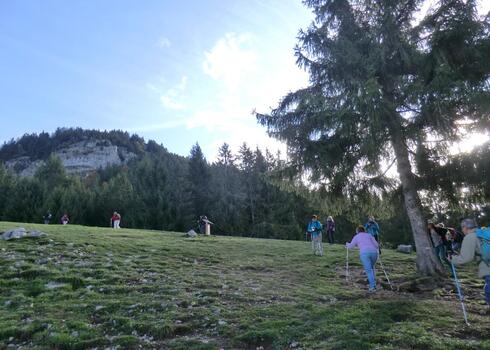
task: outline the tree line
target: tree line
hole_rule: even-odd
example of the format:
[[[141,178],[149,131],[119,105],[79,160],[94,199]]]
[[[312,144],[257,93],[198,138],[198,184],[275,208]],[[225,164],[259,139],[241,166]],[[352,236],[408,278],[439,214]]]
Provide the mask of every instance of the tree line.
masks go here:
[[[100,169],[83,176],[67,175],[61,161],[51,154],[33,177],[19,177],[0,164],[0,221],[40,222],[47,211],[51,211],[56,222],[65,212],[69,214],[71,223],[93,226],[108,226],[114,209],[123,214],[122,227],[178,231],[183,232],[195,227],[199,215],[205,214],[216,224],[213,230],[215,234],[299,240],[304,239],[305,226],[313,213],[319,215],[322,223],[328,215],[334,216],[338,230],[336,238],[340,243],[351,238],[357,225],[364,222],[368,215],[375,215],[381,226],[381,237],[384,244],[412,243],[410,224],[406,216],[401,186],[377,194],[363,188],[351,193],[327,191],[325,187],[312,184],[305,184],[289,173],[288,162],[279,155],[243,144],[235,154],[228,144],[221,145],[215,162],[208,162],[198,144],[194,145],[187,157],[175,155],[154,141],[145,142],[140,136],[117,132],[121,139],[112,138],[110,142],[121,147],[134,143],[131,147],[140,149],[138,157],[127,164]],[[471,188],[471,191],[444,191],[443,182],[426,181],[425,188],[430,195],[423,196],[424,216],[455,226],[464,215],[488,215],[489,179],[479,175],[488,173],[490,148],[487,144],[469,154],[455,156],[433,176],[445,177],[446,172],[453,174],[451,179],[459,176],[462,188]],[[99,132],[94,130],[64,129],[49,135],[48,140],[60,137],[65,141],[49,140],[50,144],[67,144],[89,139],[87,135],[101,141],[112,132]],[[20,139],[39,144],[35,137],[46,139],[43,133],[24,136]],[[8,148],[15,148],[15,141],[9,141]]]
[[[49,150],[49,155],[33,177],[20,177],[0,166],[0,221],[41,222],[43,215],[49,210],[57,220],[65,212],[69,214],[71,223],[100,226],[108,226],[111,214],[115,209],[123,215],[122,223],[124,227],[182,231],[194,228],[198,216],[204,214],[216,223],[214,231],[221,234],[291,239],[300,239],[303,235],[305,220],[313,210],[305,199],[290,191],[286,191],[270,181],[269,174],[282,163],[278,156],[242,145],[236,155],[226,143],[220,148],[217,160],[211,164],[206,160],[199,145],[193,146],[187,158],[170,153],[162,146],[153,141],[145,142],[140,137],[117,131],[104,132],[76,129],[60,129],[51,135],[46,133],[25,135],[18,140],[11,140],[0,149],[0,154],[5,161],[12,157],[27,156],[35,160],[47,154],[40,150]],[[61,160],[52,154],[58,147],[84,140],[95,140],[102,142],[108,141],[119,146],[138,151],[139,156],[128,164],[100,169],[85,176],[67,176]]]

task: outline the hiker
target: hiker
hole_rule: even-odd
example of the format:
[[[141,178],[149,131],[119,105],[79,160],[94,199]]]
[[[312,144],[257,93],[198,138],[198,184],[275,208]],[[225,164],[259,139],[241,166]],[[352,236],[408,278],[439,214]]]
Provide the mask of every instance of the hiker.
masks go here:
[[[67,225],[69,222],[69,218],[67,213],[63,213],[65,214],[61,217],[60,221],[62,225]]]
[[[376,286],[375,265],[378,258],[378,253],[379,245],[374,236],[366,232],[365,226],[359,225],[356,230],[356,234],[353,238],[351,242],[346,243],[346,249],[352,249],[358,247],[360,251],[360,259],[366,273],[369,284],[369,292],[372,293],[376,291]]]
[[[462,242],[464,238],[464,237],[463,233],[453,228],[447,228],[449,234],[451,238],[450,237],[451,245],[451,250],[453,254],[459,254],[461,247]]]
[[[206,225],[205,220],[207,220],[207,217],[205,215],[201,215],[198,220],[199,232],[200,234],[204,235],[205,233],[205,227]]]
[[[323,256],[322,235],[322,225],[318,220],[318,219],[317,215],[313,215],[311,220],[308,225],[307,230],[307,231],[311,236],[312,245],[312,249],[315,256],[316,255]]]
[[[52,215],[50,211],[48,210],[46,214],[43,217],[43,221],[45,225],[49,224],[52,218]]]
[[[210,235],[211,231],[210,232],[211,226],[215,224],[209,220],[206,215],[201,215],[198,220],[199,230],[200,234]]]
[[[490,228],[478,228],[475,220],[468,218],[461,221],[461,226],[464,236],[460,254],[449,257],[454,265],[460,265],[468,263],[476,259],[479,265],[479,277],[484,279],[485,283],[484,289],[486,301],[490,307]]]
[[[333,244],[334,243],[335,223],[332,217],[333,216],[328,216],[328,217],[324,225],[325,230],[327,235],[327,239],[329,244]]]
[[[369,216],[368,220],[364,226],[366,232],[368,233],[375,238],[375,239],[379,244],[379,231],[380,231],[378,223],[375,220],[373,216]]]
[[[435,226],[440,229],[443,234],[443,241],[445,245],[446,249],[446,256],[453,253],[452,244],[452,236],[450,231],[449,228],[446,227],[444,223],[440,223]]]
[[[117,212],[115,210],[111,218],[112,225],[111,226],[115,229],[119,229],[120,227],[121,215]]]
[[[441,263],[445,263],[451,265],[447,259],[447,248],[446,241],[447,243],[446,237],[447,229],[444,228],[429,221],[428,226],[428,233],[429,237],[434,249],[434,251]]]

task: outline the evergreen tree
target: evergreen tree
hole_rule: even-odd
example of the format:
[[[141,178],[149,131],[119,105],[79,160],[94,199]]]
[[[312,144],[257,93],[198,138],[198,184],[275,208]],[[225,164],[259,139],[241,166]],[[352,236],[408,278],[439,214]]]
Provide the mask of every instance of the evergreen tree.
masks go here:
[[[66,181],[66,172],[64,166],[59,157],[52,155],[50,155],[46,161],[40,166],[36,172],[35,177],[41,182],[45,184],[48,190],[53,189],[57,186],[64,185]]]
[[[489,112],[488,53],[490,47],[487,23],[477,18],[475,1],[450,0],[440,1],[434,11],[417,27],[413,27],[414,17],[424,1],[410,0],[349,1],[345,0],[306,0],[305,4],[314,10],[316,22],[299,35],[299,44],[296,50],[299,65],[308,70],[310,77],[310,86],[287,95],[269,115],[258,114],[258,121],[267,127],[270,134],[286,141],[289,147],[292,167],[299,171],[308,170],[312,181],[322,181],[328,190],[348,196],[357,190],[383,191],[388,183],[384,180],[383,164],[396,163],[403,194],[405,207],[410,222],[417,251],[417,265],[419,273],[431,275],[442,271],[442,267],[432,251],[426,232],[426,224],[416,182],[417,170],[411,156],[411,146],[419,140],[425,141],[432,135],[454,140],[460,130],[457,124],[465,120],[488,129]],[[439,147],[432,152],[448,152]]]
[[[226,143],[225,143],[219,148],[218,153],[218,164],[221,164],[225,166],[233,166],[234,164],[234,157],[231,151],[230,146]]]
[[[192,148],[190,152],[188,178],[190,185],[190,191],[193,204],[195,217],[202,215],[207,213],[209,209],[210,179],[209,167],[201,149],[197,142]]]

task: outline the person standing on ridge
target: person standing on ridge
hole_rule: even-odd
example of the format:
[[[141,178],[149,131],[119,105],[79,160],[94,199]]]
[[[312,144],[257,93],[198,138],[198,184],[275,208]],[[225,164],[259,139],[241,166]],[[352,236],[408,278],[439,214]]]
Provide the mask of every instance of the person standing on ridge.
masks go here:
[[[313,215],[311,220],[308,225],[307,230],[307,231],[311,236],[313,253],[316,255],[323,256],[322,237],[322,225],[318,220],[318,219],[317,215]]]
[[[334,243],[335,223],[332,217],[333,216],[328,216],[328,217],[324,225],[327,236],[327,239],[329,244],[333,244]]]
[[[62,225],[67,225],[69,222],[70,221],[67,213],[63,213],[65,214],[61,217],[60,221]]]
[[[112,223],[112,227],[115,229],[119,229],[120,227],[121,215],[117,212],[115,210],[111,219]]]
[[[52,215],[49,209],[46,214],[43,216],[43,220],[44,224],[49,224],[52,218]]]

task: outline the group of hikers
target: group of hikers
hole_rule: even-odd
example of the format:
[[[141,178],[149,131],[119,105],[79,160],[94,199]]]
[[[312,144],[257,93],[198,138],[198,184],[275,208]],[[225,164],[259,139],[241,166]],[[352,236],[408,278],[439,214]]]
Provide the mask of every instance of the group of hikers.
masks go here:
[[[308,224],[306,232],[306,239],[311,238],[313,254],[323,256],[323,246],[322,241],[323,231],[326,234],[328,243],[331,244],[335,243],[334,236],[336,228],[335,222],[332,216],[328,216],[324,224],[322,225],[317,215],[313,215],[310,222]],[[363,229],[373,237],[379,243],[379,225],[375,220],[373,216],[370,216],[367,221],[363,227]]]
[[[119,229],[120,228],[121,216],[117,211],[115,211],[110,219],[110,227],[115,229]],[[43,217],[43,221],[46,225],[50,224],[53,217],[52,213],[48,210],[44,216]],[[69,217],[67,213],[65,213],[61,216],[60,220],[60,224],[63,225],[67,225],[70,221]]]
[[[360,248],[360,258],[369,282],[369,292],[376,292],[375,265],[381,252],[379,242],[379,236],[380,228],[373,216],[370,216],[364,226],[360,225],[356,228],[356,233],[351,242],[346,243],[346,249]],[[314,255],[323,256],[323,251],[322,234],[325,230],[329,244],[334,244],[335,223],[331,215],[328,217],[323,226],[319,220],[317,215],[313,215],[307,227],[306,237],[311,236],[312,248]]]
[[[51,221],[53,217],[52,213],[50,211],[46,211],[48,212],[43,216],[43,220],[44,224],[50,224]],[[70,222],[69,217],[67,213],[65,213],[61,216],[60,220],[60,224],[65,225],[66,225]]]
[[[461,232],[453,228],[446,227],[442,224],[428,223],[428,234],[436,256],[440,259],[441,263],[445,264],[451,268],[451,273],[459,287],[454,266],[466,264],[475,260],[478,264],[478,274],[485,282],[484,287],[485,299],[490,307],[490,228],[483,227],[479,228],[475,220],[468,218],[461,221]],[[372,293],[376,291],[376,283],[375,266],[380,257],[381,252],[380,245],[380,228],[374,217],[370,216],[365,224],[357,226],[355,235],[350,242],[346,242],[347,254],[349,249],[359,248],[360,254],[360,259],[365,271],[369,287],[368,291]],[[333,219],[330,215],[323,226],[319,220],[317,215],[313,215],[307,227],[306,237],[311,236],[312,248],[314,255],[323,255],[322,232],[326,232],[329,243],[333,243],[333,235],[335,231],[335,224]]]

